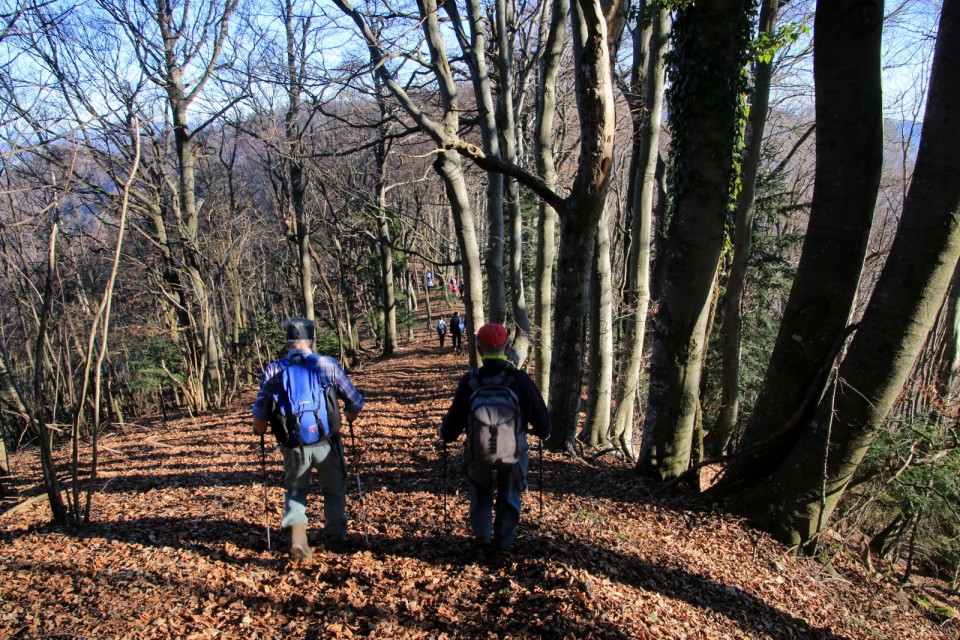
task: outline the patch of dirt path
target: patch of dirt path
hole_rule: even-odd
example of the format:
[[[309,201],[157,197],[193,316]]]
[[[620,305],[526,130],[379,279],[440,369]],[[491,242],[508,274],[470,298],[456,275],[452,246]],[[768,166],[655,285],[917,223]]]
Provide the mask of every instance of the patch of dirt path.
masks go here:
[[[294,565],[286,556],[287,535],[278,529],[283,499],[280,453],[269,446],[267,458],[272,550],[267,550],[259,439],[250,432],[248,411],[255,389],[247,389],[242,403],[222,412],[163,421],[156,418],[102,437],[100,488],[94,499],[93,522],[75,536],[51,528],[45,500],[38,500],[0,516],[0,638],[540,638],[919,639],[958,638],[957,627],[939,627],[918,613],[890,586],[866,579],[855,562],[838,561],[845,577],[833,577],[812,561],[789,556],[779,544],[691,498],[661,496],[612,457],[591,465],[547,452],[543,460],[543,507],[540,511],[536,453],[531,461],[530,486],[515,552],[510,558],[492,564],[472,558],[466,523],[466,495],[457,446],[450,449],[446,502],[442,491],[444,472],[436,431],[458,378],[468,367],[466,356],[439,350],[434,332],[419,327],[416,340],[397,357],[367,361],[350,376],[366,394],[367,406],[356,425],[356,448],[346,432],[348,460],[360,474],[364,493],[361,509],[353,474],[348,502],[353,550],[337,556],[320,547],[321,497],[313,496],[315,559]],[[39,483],[36,467],[23,455],[16,459],[13,482],[23,500]]]

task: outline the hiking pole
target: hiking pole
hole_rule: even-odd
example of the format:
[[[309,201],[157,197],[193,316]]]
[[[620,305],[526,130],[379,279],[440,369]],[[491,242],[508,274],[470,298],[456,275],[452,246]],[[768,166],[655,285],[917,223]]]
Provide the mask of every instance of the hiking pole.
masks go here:
[[[540,513],[539,516],[541,523],[543,518],[543,453],[544,443],[541,438],[538,455],[538,477],[539,499],[539,509]]]
[[[442,441],[443,480],[443,525],[445,534],[449,535],[447,499],[447,463],[448,453],[446,441]]]
[[[368,534],[369,530],[365,512],[364,501],[359,471],[359,457],[357,451],[353,420],[348,421],[351,440],[352,456],[360,504],[361,517],[364,527],[364,540],[369,547],[369,538]]]
[[[265,462],[265,445],[264,434],[260,434],[261,456],[261,466],[263,482],[264,507],[265,515],[265,526],[268,552],[271,550],[270,525],[270,516],[268,503],[267,480],[267,476]]]

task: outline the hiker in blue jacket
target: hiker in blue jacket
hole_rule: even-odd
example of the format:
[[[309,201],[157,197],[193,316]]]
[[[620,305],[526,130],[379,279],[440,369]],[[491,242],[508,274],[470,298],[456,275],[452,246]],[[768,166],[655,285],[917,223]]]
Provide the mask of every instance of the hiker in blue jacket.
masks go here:
[[[447,325],[444,319],[440,317],[436,324],[436,329],[438,336],[441,350],[444,346],[446,333],[447,329]]]
[[[520,411],[519,451],[516,464],[471,463],[468,445],[466,458],[470,500],[469,519],[475,542],[484,553],[506,551],[514,541],[521,511],[521,494],[525,490],[529,458],[527,440],[527,424],[531,427],[530,432],[542,440],[550,437],[551,425],[548,410],[538,389],[526,373],[515,368],[505,355],[509,342],[505,326],[487,322],[476,334],[477,347],[483,366],[464,375],[459,382],[451,406],[443,419],[439,434],[444,442],[453,442],[466,431],[468,444],[471,438],[468,425],[470,421],[471,399],[477,384],[473,379],[490,380],[505,372],[505,377],[501,378],[515,395]],[[491,511],[494,505],[494,485],[496,489],[495,515],[491,524]]]
[[[312,558],[306,531],[308,522],[306,512],[311,469],[316,469],[324,500],[325,531],[328,548],[335,552],[344,551],[346,544],[347,522],[345,513],[346,473],[342,442],[339,434],[333,434],[314,443],[295,447],[279,444],[283,455],[285,476],[285,507],[281,527],[291,529],[291,555],[296,559]],[[335,359],[325,356],[312,356],[315,328],[314,322],[304,318],[291,318],[285,324],[288,353],[286,357],[271,363],[264,369],[259,392],[252,409],[254,433],[262,435],[271,428],[270,421],[274,417],[274,398],[278,385],[282,385],[282,373],[296,356],[309,357],[318,372],[321,385],[335,385],[338,398],[343,399],[346,419],[352,423],[365,404],[363,396],[353,385]]]

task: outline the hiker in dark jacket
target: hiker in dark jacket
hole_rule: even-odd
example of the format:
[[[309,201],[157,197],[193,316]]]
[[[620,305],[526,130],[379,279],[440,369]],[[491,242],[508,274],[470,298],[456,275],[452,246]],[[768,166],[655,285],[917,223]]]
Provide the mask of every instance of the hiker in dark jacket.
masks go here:
[[[455,311],[450,319],[449,326],[451,334],[453,350],[454,352],[458,352],[462,350],[462,340],[464,329],[463,320],[458,311]]]
[[[459,382],[451,406],[443,419],[440,434],[444,442],[454,442],[468,427],[471,399],[474,389],[470,382],[478,375],[482,380],[493,378],[502,372],[507,372],[508,386],[515,393],[520,408],[522,433],[517,463],[492,465],[467,463],[470,502],[469,519],[475,542],[485,551],[492,549],[502,551],[508,549],[514,541],[521,511],[521,494],[525,490],[529,458],[526,434],[528,424],[531,432],[540,439],[547,439],[552,431],[548,410],[538,389],[526,373],[515,368],[505,355],[509,342],[506,329],[500,324],[487,323],[476,334],[476,344],[482,360],[482,366],[464,375]],[[495,516],[491,524],[494,487],[496,485],[496,501]]]
[[[291,555],[297,560],[312,557],[306,532],[308,522],[306,512],[311,469],[316,469],[324,498],[325,531],[328,548],[336,552],[343,551],[346,543],[347,523],[345,511],[346,475],[343,447],[339,434],[321,438],[315,443],[293,448],[280,444],[284,462],[286,496],[282,527],[291,529]],[[271,363],[264,369],[258,396],[252,408],[254,433],[262,436],[270,427],[273,409],[273,395],[278,385],[282,385],[282,371],[289,366],[294,355],[307,356],[312,354],[315,326],[313,321],[305,318],[291,318],[285,323],[288,351],[288,356]],[[353,422],[364,405],[363,396],[353,385],[335,359],[325,356],[315,357],[322,385],[335,385],[338,398],[344,401],[347,422]]]

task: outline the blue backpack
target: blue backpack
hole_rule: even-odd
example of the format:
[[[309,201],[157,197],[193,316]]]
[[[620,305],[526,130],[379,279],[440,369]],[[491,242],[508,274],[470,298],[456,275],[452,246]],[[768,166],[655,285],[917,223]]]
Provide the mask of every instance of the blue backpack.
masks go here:
[[[293,355],[290,363],[279,375],[279,384],[273,392],[274,410],[271,422],[272,430],[279,443],[291,448],[314,444],[338,432],[340,427],[339,410],[335,386],[321,382],[320,373],[316,366],[319,355]]]

